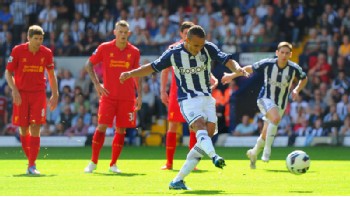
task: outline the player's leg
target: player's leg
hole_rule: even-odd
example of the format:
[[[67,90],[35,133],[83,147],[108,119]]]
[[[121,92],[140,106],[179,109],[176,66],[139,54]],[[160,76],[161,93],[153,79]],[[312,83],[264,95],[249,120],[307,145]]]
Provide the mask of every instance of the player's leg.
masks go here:
[[[266,133],[267,128],[268,124],[265,120],[264,122],[264,126],[263,127],[262,132],[258,138],[256,143],[254,147],[253,148],[248,150],[246,154],[247,154],[247,156],[250,160],[250,167],[251,169],[255,169],[256,167],[256,163],[257,157],[263,149],[265,145]]]
[[[28,160],[29,158],[29,153],[30,149],[29,142],[30,138],[29,127],[19,127],[20,136],[21,146],[22,144],[22,149],[25,154],[27,158]]]
[[[204,155],[205,154],[203,150],[201,150],[198,146],[194,146],[189,152],[187,155],[186,161],[185,162],[181,168],[179,172],[169,185],[169,189],[182,190],[187,190],[189,189],[185,184],[183,180],[195,167],[199,162]]]
[[[118,128],[117,126],[115,133],[112,144],[112,153],[111,158],[110,167],[109,171],[115,173],[121,173],[121,170],[118,169],[116,164],[119,157],[121,153],[124,146],[125,136],[126,128]]]
[[[196,136],[196,132],[190,129],[190,135],[189,146],[189,150],[191,150],[197,142]]]
[[[31,124],[29,127],[30,136],[29,139],[29,147],[28,163],[29,161],[27,173],[30,174],[40,174],[40,173],[36,168],[36,160],[40,150],[40,129],[41,125],[37,124]]]
[[[271,152],[271,147],[275,138],[277,132],[279,121],[280,123],[281,117],[279,111],[277,107],[273,107],[267,112],[266,116],[268,120],[268,124],[266,132],[266,137],[264,149],[262,157],[262,159],[264,162],[268,162],[270,158]]]
[[[20,138],[21,143],[23,151],[28,159],[29,159],[29,155],[30,147],[29,143],[30,143],[29,121],[29,109],[28,96],[26,93],[20,92],[22,101],[21,105],[13,105],[13,109],[12,122],[14,125],[19,126]]]
[[[169,119],[169,128],[166,135],[166,157],[167,161],[165,165],[160,169],[165,170],[172,170],[173,168],[173,161],[176,149],[176,142],[177,144],[176,137],[177,133],[176,132],[180,123],[178,122],[170,121]]]
[[[41,91],[43,92],[33,93],[28,93],[28,97],[29,121],[30,125],[29,126],[29,131],[30,135],[29,140],[29,144],[30,150],[29,148],[28,163],[28,174],[40,174],[40,173],[36,168],[36,160],[38,156],[40,149],[40,131],[41,125],[45,124],[46,122],[46,115],[45,111],[47,107],[46,104],[46,95],[45,91]]]
[[[92,141],[92,151],[91,160],[89,164],[85,167],[84,172],[88,173],[92,173],[95,169],[96,171],[99,155],[104,143],[106,130],[108,126],[109,125],[103,124],[98,124],[98,125],[94,133]]]
[[[92,173],[97,167],[98,160],[100,152],[103,146],[105,138],[105,134],[108,126],[112,126],[114,117],[115,115],[115,104],[114,102],[104,97],[100,99],[98,113],[98,125],[94,133],[92,141],[92,151],[91,160],[89,164],[85,167],[84,172],[88,173]]]
[[[118,101],[116,111],[116,130],[114,138],[112,144],[112,152],[109,172],[120,173],[122,172],[117,168],[116,164],[124,146],[124,144],[126,128],[135,128],[136,126],[136,113],[134,110],[135,102],[133,101]]]

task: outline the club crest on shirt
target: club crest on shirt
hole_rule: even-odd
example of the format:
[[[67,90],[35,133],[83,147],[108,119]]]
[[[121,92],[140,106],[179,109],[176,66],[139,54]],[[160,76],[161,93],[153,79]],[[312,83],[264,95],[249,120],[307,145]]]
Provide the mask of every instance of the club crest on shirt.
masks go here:
[[[131,58],[131,54],[127,54],[127,59],[129,60]]]
[[[46,58],[41,58],[41,64],[43,64],[45,59]]]
[[[11,63],[13,61],[13,57],[11,56],[9,56],[8,61],[8,63]]]
[[[290,81],[291,77],[292,76],[286,75],[285,78],[287,81]]]
[[[114,57],[114,54],[112,53],[110,53],[110,57]]]
[[[194,115],[194,112],[190,112],[189,115],[191,117],[195,116]]]
[[[205,62],[207,59],[205,55],[204,54],[199,57],[199,58],[201,62]]]

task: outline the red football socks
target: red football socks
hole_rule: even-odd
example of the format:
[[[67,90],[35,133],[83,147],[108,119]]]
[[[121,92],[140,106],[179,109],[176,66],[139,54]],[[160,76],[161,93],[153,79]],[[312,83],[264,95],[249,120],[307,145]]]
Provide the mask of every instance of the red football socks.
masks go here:
[[[196,135],[196,133],[195,132],[191,130],[190,133],[189,148],[191,150],[197,142]]]
[[[23,150],[27,158],[28,160],[29,158],[29,149],[30,151],[29,141],[30,135],[25,135],[27,136],[20,135],[20,139],[22,147]]]
[[[171,167],[173,163],[174,156],[176,149],[176,134],[177,133],[168,131],[167,133],[166,140],[166,152],[167,164],[165,164],[169,167]]]
[[[99,154],[101,149],[103,146],[105,138],[105,132],[99,132],[97,129],[93,137],[92,144],[92,156],[91,161],[96,164],[98,163]]]
[[[29,147],[30,145],[29,154],[29,159],[28,157],[29,163],[29,167],[34,166],[40,149],[40,137],[36,137],[30,136],[29,139]]]
[[[115,135],[112,144],[112,154],[111,159],[110,166],[112,166],[117,163],[116,162],[119,157],[124,145],[124,142],[125,134],[115,133]]]

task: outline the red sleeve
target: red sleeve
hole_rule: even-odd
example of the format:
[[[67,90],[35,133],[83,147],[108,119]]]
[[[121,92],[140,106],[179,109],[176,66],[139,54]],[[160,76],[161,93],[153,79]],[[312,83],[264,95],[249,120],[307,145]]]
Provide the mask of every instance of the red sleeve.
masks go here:
[[[103,61],[103,47],[104,46],[100,45],[98,47],[93,53],[90,57],[89,59],[92,64],[94,65]]]
[[[17,69],[18,65],[18,47],[14,47],[8,59],[7,65],[6,69],[12,72],[13,72]]]
[[[47,58],[48,56],[47,60],[46,69],[49,70],[54,69],[54,59],[52,51],[49,49],[48,48]]]
[[[134,63],[132,67],[133,69],[141,67],[140,66],[140,54],[139,50],[136,50],[136,48],[134,54],[135,52],[135,59]]]

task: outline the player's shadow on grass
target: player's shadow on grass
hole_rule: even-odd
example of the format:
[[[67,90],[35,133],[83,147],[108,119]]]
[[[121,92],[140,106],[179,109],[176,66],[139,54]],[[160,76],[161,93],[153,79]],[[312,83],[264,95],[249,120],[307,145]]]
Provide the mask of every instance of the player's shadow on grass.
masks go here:
[[[16,174],[11,177],[25,177],[34,178],[49,177],[53,177],[58,175],[52,174],[45,174],[35,175],[29,174],[31,175],[27,174]]]
[[[203,195],[208,196],[222,194],[226,193],[222,190],[187,190],[189,191],[185,191],[181,194],[188,194]]]
[[[308,194],[313,193],[313,191],[289,191],[289,193],[294,193],[305,194],[309,193]]]
[[[288,170],[271,170],[267,169],[266,171],[271,172],[277,172],[290,173]],[[308,173],[314,173],[312,171],[308,171]]]
[[[272,172],[278,172],[289,173],[289,171],[287,170],[272,170],[268,169],[265,171]]]
[[[92,174],[99,176],[116,176],[127,177],[140,176],[144,176],[147,174],[137,173],[119,173],[121,174],[113,173],[108,173],[110,172],[103,173],[99,172],[95,172]]]
[[[192,170],[191,173],[201,173],[208,172],[208,170]],[[170,170],[174,172],[178,172],[181,170]]]

